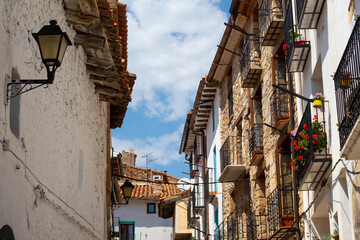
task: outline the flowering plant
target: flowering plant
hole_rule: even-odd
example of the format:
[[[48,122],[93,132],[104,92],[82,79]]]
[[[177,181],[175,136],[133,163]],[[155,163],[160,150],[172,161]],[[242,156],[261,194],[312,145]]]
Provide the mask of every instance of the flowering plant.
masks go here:
[[[314,97],[313,96],[313,100],[321,100],[323,102],[325,100],[325,96],[320,93],[316,93]]]
[[[292,170],[298,170],[300,164],[305,165],[306,161],[309,157],[310,149],[310,141],[309,130],[307,124],[304,124],[302,130],[298,134],[301,139],[293,141],[293,145],[295,152],[296,158],[289,164],[292,166]],[[317,115],[314,115],[312,126],[312,141],[314,152],[320,152],[327,147],[327,139],[326,134],[324,131],[324,127],[325,121],[319,122]],[[293,134],[294,129],[291,133]]]

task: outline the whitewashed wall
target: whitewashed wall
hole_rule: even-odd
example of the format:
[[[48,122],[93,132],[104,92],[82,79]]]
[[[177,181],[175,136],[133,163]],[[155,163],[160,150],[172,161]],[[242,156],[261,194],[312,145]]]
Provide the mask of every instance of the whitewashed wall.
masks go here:
[[[12,69],[16,69],[22,79],[46,79],[46,72],[41,60],[37,44],[31,35],[32,32],[37,32],[51,20],[56,19],[62,30],[67,32],[73,43],[75,32],[66,22],[61,0],[2,0],[0,6],[0,141],[10,140],[10,151],[4,151],[0,144],[0,227],[6,224],[12,227],[16,239],[105,239],[105,166],[107,153],[106,148],[106,104],[99,102],[94,86],[86,72],[85,62],[86,57],[81,47],[70,46],[66,53],[61,67],[57,70],[54,83],[46,89],[42,87],[22,95],[20,102],[20,136],[18,140],[9,129],[9,106],[4,105],[4,80],[5,74],[11,75]],[[41,198],[36,189],[39,185],[44,191],[45,197]]]
[[[114,216],[115,220],[125,221],[131,221],[135,222],[135,240],[168,240],[172,239],[172,228],[173,218],[164,219],[159,217],[157,213],[158,211],[156,204],[156,214],[147,214],[147,203],[155,203],[157,201],[135,200],[130,199],[129,204],[120,206],[118,209],[114,210]]]
[[[307,30],[303,35],[310,41],[311,47],[311,52],[308,59],[303,73],[299,73],[295,75],[297,83],[297,92],[307,97],[311,97],[318,92],[323,92],[329,102],[329,110],[330,118],[328,123],[330,127],[329,136],[329,144],[332,155],[332,168],[336,163],[340,157],[339,133],[336,124],[338,124],[334,82],[332,76],[336,71],[353,28],[355,22],[354,17],[350,18],[348,12],[350,0],[343,0],[339,1],[325,1],[324,7],[316,30]],[[320,195],[314,206],[307,215],[308,221],[305,221],[305,235],[306,239],[311,239],[324,236],[326,234],[333,233],[336,220],[339,226],[340,239],[354,239],[354,229],[351,210],[352,208],[351,199],[352,187],[349,176],[339,175],[342,170],[342,164],[340,163],[333,173],[327,185],[321,193],[317,192],[303,192],[304,206],[305,210],[313,200],[315,196]],[[297,100],[299,113],[303,112],[301,100]],[[360,8],[358,0],[356,2],[357,13]],[[320,76],[322,79],[322,87],[318,82]],[[328,219],[326,225],[323,220],[319,221],[319,219]],[[353,164],[350,160],[348,163],[350,168]],[[299,121],[303,117],[299,114]]]
[[[218,178],[213,180],[217,182],[220,175],[221,175],[220,158],[221,139],[220,138],[220,99],[219,90],[217,90],[213,104],[214,104],[215,122],[215,131],[213,131],[213,125],[212,112],[210,115],[206,131],[207,143],[207,164],[210,169],[216,167],[216,177]],[[214,213],[216,208],[218,208],[218,223],[221,224],[223,220],[222,203],[222,184],[217,183],[217,192],[218,192],[213,201],[214,204],[209,204],[209,234],[211,234],[210,239],[214,239],[213,235],[215,228],[215,215]],[[214,159],[213,150],[216,146],[216,166],[214,166]]]

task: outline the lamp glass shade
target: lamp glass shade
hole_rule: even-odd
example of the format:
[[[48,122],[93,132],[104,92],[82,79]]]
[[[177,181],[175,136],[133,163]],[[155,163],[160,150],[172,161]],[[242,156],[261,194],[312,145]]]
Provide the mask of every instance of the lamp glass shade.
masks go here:
[[[63,59],[67,46],[72,44],[69,38],[65,32],[62,32],[61,28],[57,25],[55,20],[51,20],[49,25],[44,26],[38,33],[32,33],[39,46],[43,63],[47,66],[59,67]]]
[[[123,193],[124,198],[128,204],[128,200],[131,198],[132,192],[134,188],[134,187],[129,180],[126,180],[122,186],[120,187]]]

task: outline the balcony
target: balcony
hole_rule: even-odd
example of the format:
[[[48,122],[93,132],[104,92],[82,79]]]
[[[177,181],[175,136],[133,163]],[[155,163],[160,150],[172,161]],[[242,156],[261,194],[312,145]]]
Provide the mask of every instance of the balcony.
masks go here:
[[[287,72],[303,72],[307,58],[309,54],[310,50],[310,42],[302,40],[300,34],[297,33],[294,27],[293,18],[292,5],[290,0],[288,9],[286,15],[285,19],[284,32],[284,43],[283,47],[286,57]]]
[[[205,205],[205,203],[204,198],[205,198],[203,188],[204,185],[202,184],[194,184],[192,190],[192,197],[193,207],[194,213],[199,213],[204,209]]]
[[[204,155],[203,136],[196,135],[195,137],[194,144],[194,157],[195,163],[199,163],[200,161],[200,159],[202,159]]]
[[[301,191],[315,190],[323,178],[331,164],[332,160],[327,145],[327,132],[329,116],[327,111],[328,107],[328,102],[324,103],[322,108],[314,108],[312,102],[309,102],[306,107],[296,135],[294,138],[295,159],[292,161],[294,162],[298,172],[297,177],[300,192]],[[307,143],[303,144],[301,140],[308,139]],[[319,124],[323,126],[319,128]],[[301,145],[305,145],[304,147],[299,146]]]
[[[209,203],[210,202],[213,200],[217,193],[217,181],[215,178],[215,169],[211,168],[210,167],[207,171],[207,174],[206,172],[204,180],[205,182],[204,188],[205,194],[205,199],[207,199]]]
[[[260,52],[259,43],[257,39],[247,39],[242,54],[240,58],[240,65],[242,80],[242,87],[245,88],[251,88],[255,87],[262,72],[262,70],[260,64],[260,60],[261,56]]]
[[[296,0],[296,4],[298,16],[298,20],[299,28],[302,29],[316,29],[319,20],[324,4],[325,0]]]
[[[253,209],[250,213],[246,223],[247,225],[247,238],[244,239],[255,240],[263,240],[267,239],[267,217],[265,213],[259,213],[261,212],[256,213]]]
[[[223,240],[227,239],[226,236],[224,232],[224,222],[222,222],[214,231],[214,240]]]
[[[190,178],[193,179],[197,176],[198,176],[199,171],[199,167],[198,164],[195,164],[193,159],[193,155],[192,153],[189,160],[190,174]]]
[[[241,164],[240,165],[241,153],[240,148],[241,144],[241,140],[240,137],[234,136],[229,136],[222,146],[220,150],[220,156],[221,174],[218,180],[220,182],[232,181],[236,180],[244,173],[246,169],[245,165]]]
[[[282,189],[278,187],[267,197],[267,203],[268,213],[267,217],[268,223],[268,229],[269,239],[287,239],[290,237],[295,235],[295,230],[292,226],[294,222],[293,196],[293,188]]]
[[[249,151],[251,162],[250,161],[250,166],[254,166],[258,165],[261,160],[262,160],[264,156],[263,147],[263,124],[261,123],[255,123],[253,127],[252,127],[250,131],[249,146]]]
[[[261,46],[274,46],[279,38],[283,29],[284,25],[283,13],[282,8],[282,0],[263,0],[260,6],[259,15],[260,40]]]
[[[288,98],[287,93],[278,89],[275,89],[272,95],[270,100],[271,112],[271,125],[278,129],[282,131],[286,131],[286,129],[288,126],[290,118],[289,119]],[[280,134],[282,133],[274,129],[271,133],[272,135],[276,134]],[[286,88],[286,85],[279,85],[282,87]]]
[[[355,25],[334,77],[337,104],[338,122],[339,120],[338,127],[340,137],[341,157],[348,159],[359,159],[360,151],[360,142],[358,141],[359,137],[360,127],[359,117],[360,113],[360,67],[360,19],[358,19]]]
[[[196,217],[194,213],[193,203],[191,199],[189,197],[187,208],[187,215],[188,225],[193,226],[194,226],[199,219],[199,217]]]

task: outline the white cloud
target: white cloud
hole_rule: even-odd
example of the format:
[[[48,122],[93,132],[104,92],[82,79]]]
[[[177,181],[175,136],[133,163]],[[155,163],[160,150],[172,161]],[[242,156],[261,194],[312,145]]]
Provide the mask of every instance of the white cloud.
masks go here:
[[[157,158],[155,163],[158,165],[167,165],[176,162],[181,162],[184,158],[179,155],[179,151],[181,139],[182,134],[183,126],[180,126],[179,129],[172,133],[165,134],[157,137],[137,138],[129,140],[130,139],[121,139],[117,137],[112,137],[112,144],[115,150],[121,152],[124,148],[127,152],[132,147],[137,155],[136,166],[144,167],[146,166],[145,159],[140,157],[145,155],[145,154],[153,152],[150,157],[151,160]]]
[[[134,87],[133,98],[130,108],[143,109],[148,117],[156,117],[166,121],[173,121],[183,117],[192,105],[197,86],[202,77],[207,74],[216,51],[216,46],[219,42],[224,29],[223,24],[226,20],[226,13],[222,12],[216,4],[219,0],[126,0],[121,2],[128,4],[128,28],[129,36],[128,41],[129,63],[128,70],[137,73],[137,80]]]

